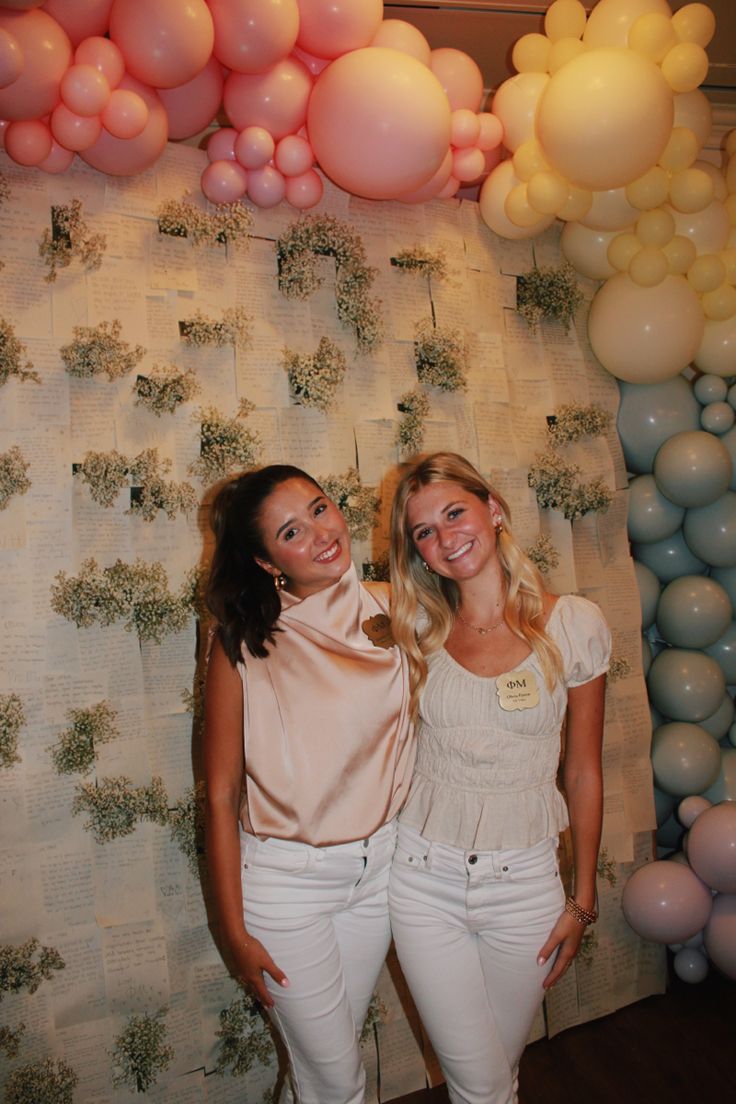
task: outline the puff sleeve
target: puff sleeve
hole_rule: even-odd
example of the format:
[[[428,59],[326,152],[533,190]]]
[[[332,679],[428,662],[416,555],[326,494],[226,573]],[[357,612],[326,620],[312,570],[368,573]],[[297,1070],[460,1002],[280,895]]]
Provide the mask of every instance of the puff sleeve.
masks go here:
[[[611,633],[599,608],[592,602],[579,596],[570,595],[559,599],[560,607],[557,628],[556,641],[562,654],[565,684],[569,687],[581,686],[608,671],[611,652]]]

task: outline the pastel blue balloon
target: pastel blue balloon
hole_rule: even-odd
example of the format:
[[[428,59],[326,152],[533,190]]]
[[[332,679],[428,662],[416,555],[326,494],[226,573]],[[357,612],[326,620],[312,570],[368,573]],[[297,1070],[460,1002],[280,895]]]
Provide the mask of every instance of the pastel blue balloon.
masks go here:
[[[652,662],[647,681],[650,698],[657,709],[665,716],[674,720],[697,723],[713,714],[721,703],[725,690],[725,681],[722,671],[716,661],[702,652],[675,648],[669,648],[659,653]]]
[[[692,984],[700,983],[706,978],[709,968],[707,957],[698,949],[684,947],[675,954],[673,962],[673,969],[677,976],[684,982]]]
[[[731,601],[726,591],[717,581],[702,575],[687,575],[671,581],[661,593],[657,607],[656,620],[661,636],[672,645],[696,649],[707,648],[718,640],[730,624],[733,614]]]
[[[685,835],[685,829],[679,822],[674,814],[671,814],[656,831],[656,841],[659,846],[671,850],[677,850],[680,846]]]
[[[701,413],[700,423],[703,430],[719,436],[725,434],[733,427],[736,420],[736,413],[728,402],[713,402],[704,407]]]
[[[736,384],[732,384],[728,390],[727,396],[727,400],[730,404],[736,408]]]
[[[716,740],[720,741],[727,735],[733,722],[736,710],[733,700],[728,692],[726,692],[721,704],[715,713],[698,723]]]
[[[722,377],[712,374],[705,374],[697,379],[693,385],[693,392],[698,401],[704,405],[725,400],[728,393],[728,386],[726,382]]]
[[[674,796],[659,789],[655,784],[653,789],[655,809],[656,821],[658,827],[662,826],[673,814],[677,802]]]
[[[728,488],[733,491],[736,490],[736,424],[734,426],[721,435],[720,439],[723,444],[728,450],[731,457],[733,468],[732,477]]]
[[[628,533],[632,541],[649,543],[669,537],[681,527],[685,512],[684,508],[676,505],[663,496],[658,489],[653,474],[642,474],[631,481],[629,485],[628,516]]]
[[[637,584],[639,592],[643,628],[647,628],[654,623],[660,591],[660,585],[655,573],[645,565],[635,561],[634,566]]]
[[[730,452],[720,439],[709,433],[700,430],[679,433],[667,440],[660,448],[655,457],[653,470],[655,479],[660,492],[673,503],[687,508],[704,506],[720,498],[729,487],[733,472],[733,465]]]
[[[731,600],[733,608],[736,610],[736,565],[731,567],[714,567],[709,571],[710,576],[722,585],[727,592]]]
[[[736,493],[728,491],[720,497],[707,505],[689,509],[686,513],[682,531],[688,546],[695,556],[713,567],[727,567],[736,566]]]
[[[688,381],[679,375],[664,382],[655,384],[635,384],[619,381],[621,398],[617,424],[625,460],[629,471],[636,473],[648,473],[652,471],[655,455],[662,444],[669,438],[682,431],[698,429],[700,424],[700,406]]]
[[[672,536],[656,542],[648,543],[636,543],[632,545],[632,554],[635,560],[644,564],[652,570],[663,584],[667,584],[674,579],[683,575],[695,575],[705,570],[706,564],[695,556],[686,542],[682,530],[678,530]]]
[[[715,781],[703,794],[715,805],[723,801],[736,801],[736,748],[721,748],[721,763],[718,775]]]
[[[736,621],[732,621],[723,634],[712,644],[704,648],[707,654],[716,660],[723,671],[728,684],[736,683]]]
[[[736,724],[732,724],[728,732],[728,740],[730,744],[736,747]]]
[[[651,643],[650,643],[646,636],[642,635],[642,666],[645,679],[653,658]]]
[[[678,797],[698,794],[714,783],[720,768],[721,757],[719,745],[699,724],[671,722],[659,727],[653,734],[651,756],[655,783],[663,791]]]

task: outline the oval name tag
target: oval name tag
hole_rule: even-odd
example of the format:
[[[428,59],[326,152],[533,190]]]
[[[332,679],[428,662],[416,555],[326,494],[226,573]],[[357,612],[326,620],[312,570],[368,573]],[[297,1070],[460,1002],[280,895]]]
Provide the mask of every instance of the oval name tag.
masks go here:
[[[522,710],[536,707],[539,703],[539,691],[535,673],[531,670],[519,670],[499,676],[496,681],[496,690],[500,707],[506,711]]]

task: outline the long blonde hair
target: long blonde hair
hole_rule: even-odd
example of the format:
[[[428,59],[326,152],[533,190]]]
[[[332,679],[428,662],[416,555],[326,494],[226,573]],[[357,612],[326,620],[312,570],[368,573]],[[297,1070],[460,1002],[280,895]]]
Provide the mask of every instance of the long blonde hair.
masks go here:
[[[513,634],[527,643],[539,660],[547,686],[551,690],[562,675],[562,660],[558,647],[538,623],[544,612],[544,584],[541,574],[516,542],[510,528],[510,512],[507,503],[466,459],[456,453],[438,452],[420,457],[404,472],[399,482],[392,505],[391,529],[392,628],[395,639],[408,656],[413,710],[417,709],[419,695],[427,677],[426,657],[442,647],[452,627],[459,598],[458,586],[453,581],[427,571],[410,533],[406,515],[409,499],[423,487],[438,482],[453,482],[485,502],[492,498],[498,505],[504,525],[497,537],[498,558],[506,585],[504,620]],[[420,606],[427,615],[428,623],[417,630],[416,622]]]

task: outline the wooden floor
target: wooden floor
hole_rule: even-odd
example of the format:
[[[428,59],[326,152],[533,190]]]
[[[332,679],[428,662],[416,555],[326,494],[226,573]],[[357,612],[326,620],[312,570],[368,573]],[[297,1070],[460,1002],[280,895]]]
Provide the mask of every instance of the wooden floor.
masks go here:
[[[736,1098],[736,982],[713,973],[701,985],[688,985],[673,977],[666,994],[648,998],[601,1019],[568,1030],[550,1040],[540,1040],[528,1047],[522,1060],[520,1075],[520,1104],[723,1104]],[[445,1104],[449,1099],[444,1086],[407,1095],[392,1104]]]

